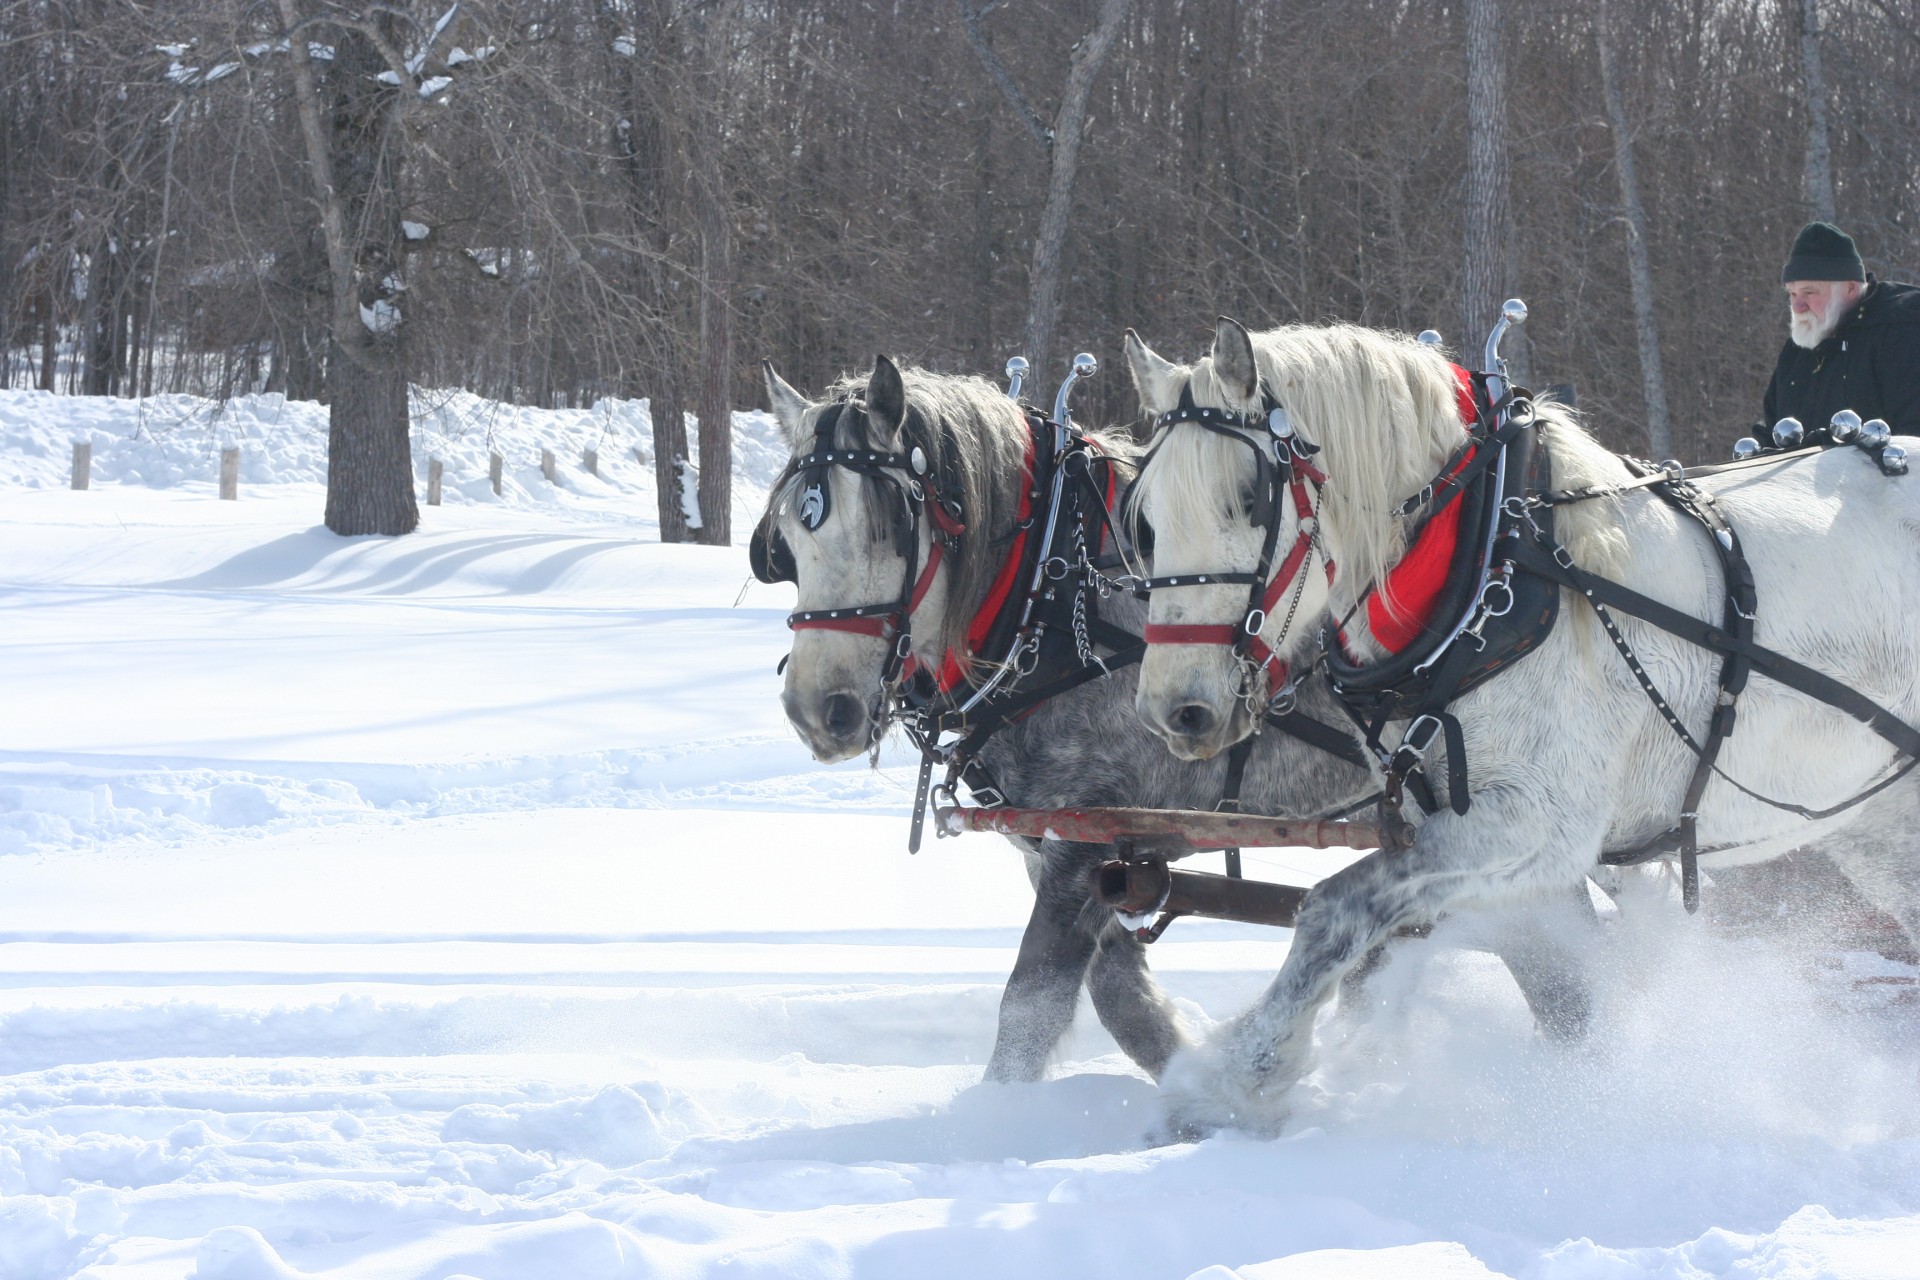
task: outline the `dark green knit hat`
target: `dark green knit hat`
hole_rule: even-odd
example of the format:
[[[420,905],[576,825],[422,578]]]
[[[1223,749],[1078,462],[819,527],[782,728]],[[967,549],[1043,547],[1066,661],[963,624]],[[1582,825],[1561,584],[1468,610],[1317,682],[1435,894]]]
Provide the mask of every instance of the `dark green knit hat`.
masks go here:
[[[1796,237],[1781,276],[1782,284],[1798,281],[1866,281],[1863,261],[1851,237],[1829,223],[1816,221],[1806,225]]]

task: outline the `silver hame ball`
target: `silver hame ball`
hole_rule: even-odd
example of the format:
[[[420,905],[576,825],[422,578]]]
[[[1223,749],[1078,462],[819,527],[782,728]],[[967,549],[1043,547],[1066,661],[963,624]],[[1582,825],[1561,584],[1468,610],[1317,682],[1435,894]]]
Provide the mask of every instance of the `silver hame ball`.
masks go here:
[[[1098,373],[1099,365],[1097,358],[1090,353],[1083,352],[1078,354],[1073,358],[1072,365],[1073,372],[1081,377],[1091,377]]]
[[[1772,436],[1776,447],[1789,448],[1798,446],[1804,438],[1804,428],[1798,419],[1791,417],[1785,417],[1776,422],[1772,429]]]
[[[1863,448],[1876,449],[1887,445],[1892,435],[1889,424],[1882,418],[1872,418],[1862,424],[1856,442]]]
[[[1755,456],[1760,452],[1762,447],[1757,439],[1751,436],[1739,438],[1733,446],[1732,455],[1735,460],[1744,460]]]
[[[1523,323],[1528,317],[1528,307],[1521,299],[1514,298],[1506,301],[1501,308],[1501,315],[1511,324],[1517,325]]]
[[[1852,409],[1842,409],[1834,414],[1830,420],[1829,429],[1832,439],[1838,443],[1847,443],[1859,434],[1862,423],[1860,416]]]
[[[1029,368],[1029,363],[1025,357],[1015,355],[1006,361],[1005,372],[1008,377],[1012,377],[1026,374]]]
[[[1442,336],[1439,331],[1429,328],[1420,332],[1417,337],[1417,341],[1424,345],[1437,348],[1442,345]]]

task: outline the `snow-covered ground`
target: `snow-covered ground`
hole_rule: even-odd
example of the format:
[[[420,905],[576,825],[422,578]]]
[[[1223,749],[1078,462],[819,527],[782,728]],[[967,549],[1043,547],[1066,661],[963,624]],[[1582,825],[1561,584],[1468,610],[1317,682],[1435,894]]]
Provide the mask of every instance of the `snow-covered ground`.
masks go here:
[[[905,764],[815,766],[781,721],[776,695],[788,589],[748,584],[743,550],[657,545],[645,406],[547,414],[432,396],[415,448],[448,461],[448,501],[405,540],[340,540],[318,528],[325,420],[310,405],[87,402],[0,391],[0,1277],[152,1278],[1080,1277],[1597,1280],[1920,1276],[1920,1031],[1901,965],[1719,933],[1654,900],[1614,921],[1601,965],[1597,1034],[1573,1049],[1540,1042],[1504,970],[1444,939],[1408,945],[1380,978],[1376,1010],[1323,1024],[1323,1056],[1284,1138],[1148,1147],[1155,1093],[1086,1014],[1046,1083],[1002,1088],[978,1083],[1029,895],[1016,857],[988,836],[904,852]],[[1285,932],[1183,921],[1155,949],[1156,967],[1198,1026],[1250,999],[1285,955]],[[748,528],[781,451],[765,417],[741,416],[738,531]],[[1325,869],[1324,855],[1276,850],[1250,858],[1260,872],[1298,878]],[[241,500],[216,501],[217,449],[243,447]],[[72,439],[93,439],[95,488],[66,490]],[[488,448],[508,454],[506,494],[486,486]],[[560,456],[561,486],[540,477],[539,448]],[[600,480],[576,465],[586,445],[600,448]]]

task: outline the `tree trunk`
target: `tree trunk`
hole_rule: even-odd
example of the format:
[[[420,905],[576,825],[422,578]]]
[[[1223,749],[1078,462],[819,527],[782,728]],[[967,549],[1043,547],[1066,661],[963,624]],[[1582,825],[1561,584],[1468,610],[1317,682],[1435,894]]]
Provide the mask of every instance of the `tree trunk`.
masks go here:
[[[1649,264],[1647,220],[1639,189],[1634,151],[1609,28],[1608,6],[1603,0],[1596,9],[1595,30],[1602,80],[1627,226],[1628,265],[1641,370],[1650,456],[1657,461],[1673,456],[1674,448],[1664,384],[1655,300]]]
[[[1024,125],[1046,151],[1049,159],[1048,190],[1035,240],[1029,271],[1029,306],[1021,353],[1031,361],[1034,373],[1043,379],[1049,368],[1059,309],[1064,246],[1072,210],[1074,187],[1092,87],[1114,47],[1132,0],[1102,0],[1096,28],[1074,46],[1066,83],[1050,132],[1041,128],[1040,119],[983,35],[978,22],[984,11],[975,0],[959,0],[963,28],[980,61]]]
[[[51,393],[56,390],[55,378],[58,352],[58,325],[55,287],[50,282],[45,295],[46,304],[41,335],[42,357],[38,388]],[[53,275],[51,265],[48,274]]]
[[[331,111],[322,120],[315,73],[305,37],[290,42],[297,109],[327,255],[329,330],[327,381],[330,410],[327,528],[340,535],[400,535],[417,529],[418,513],[411,468],[407,387],[398,310],[381,319],[382,306],[396,306],[385,284],[398,263],[399,217],[394,185],[401,125],[392,117],[406,97],[376,79],[391,63],[364,29],[342,28],[327,72]],[[277,0],[284,24],[292,31],[299,19],[294,0]],[[392,26],[391,15],[369,15],[370,23]]]
[[[1800,36],[1808,131],[1803,177],[1803,196],[1816,218],[1830,222],[1836,219],[1826,96],[1823,79],[1819,13],[1819,0],[1802,0],[1802,16]]]
[[[649,402],[653,433],[654,462],[659,512],[661,542],[684,542],[692,540],[692,527],[689,521],[684,485],[690,463],[685,416],[685,404],[678,377],[664,367],[657,376],[656,389]]]
[[[732,25],[738,18],[738,8],[723,5],[695,20],[693,46],[700,74],[692,135],[695,141],[687,172],[690,178],[686,191],[699,241],[698,297],[699,361],[695,408],[698,424],[699,543],[725,546],[731,542],[732,433],[731,429],[732,309],[734,304],[733,217],[727,173],[729,147],[728,104],[732,91]]]
[[[383,359],[362,350],[355,359],[335,343],[330,350],[328,375],[330,384],[328,482],[325,522],[329,529],[344,535],[400,535],[415,531],[419,518],[410,454],[407,378],[396,352],[386,352]]]
[[[697,186],[701,243],[701,282],[700,299],[701,362],[697,413],[699,425],[699,542],[711,545],[730,545],[731,470],[732,448],[730,392],[731,365],[732,243],[727,210],[719,192],[700,182]],[[711,184],[720,183],[718,154],[707,156]]]
[[[630,274],[635,293],[649,310],[646,345],[654,363],[636,389],[649,397],[660,538],[665,544],[693,540],[685,484],[690,466],[686,425],[685,366],[679,321],[685,309],[683,300],[670,286],[677,207],[684,201],[688,168],[681,111],[691,96],[677,92],[687,59],[682,31],[665,5],[643,5],[633,17],[634,54],[625,58],[611,51],[624,92],[629,116],[615,128],[624,163],[627,207],[646,252],[636,255]],[[628,32],[628,16],[611,4],[600,9],[609,50]]]
[[[123,257],[110,234],[98,240],[91,253],[85,307],[83,393],[89,395],[112,395],[118,389],[121,359],[125,350],[121,322],[122,315]]]
[[[1029,284],[1029,306],[1024,348],[1036,371],[1051,368],[1061,289],[1062,257],[1072,209],[1075,178],[1087,120],[1087,105],[1094,82],[1113,49],[1132,0],[1102,0],[1097,28],[1077,45],[1052,131],[1048,192],[1035,241]]]
[[[1516,291],[1513,220],[1510,193],[1509,148],[1505,99],[1505,73],[1499,0],[1465,0],[1468,142],[1465,200],[1465,256],[1461,294],[1462,316],[1460,355],[1466,363],[1476,367],[1502,302]],[[1525,334],[1512,330],[1503,345],[1515,382],[1530,382]]]

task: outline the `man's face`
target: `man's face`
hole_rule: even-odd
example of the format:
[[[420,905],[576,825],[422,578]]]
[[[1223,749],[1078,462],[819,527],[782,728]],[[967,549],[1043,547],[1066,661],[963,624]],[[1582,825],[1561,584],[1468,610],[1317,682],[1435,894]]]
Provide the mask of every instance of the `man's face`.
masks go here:
[[[1790,337],[1796,345],[1809,349],[1816,347],[1829,336],[1865,287],[1857,281],[1795,281],[1784,285],[1790,308]]]

